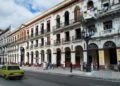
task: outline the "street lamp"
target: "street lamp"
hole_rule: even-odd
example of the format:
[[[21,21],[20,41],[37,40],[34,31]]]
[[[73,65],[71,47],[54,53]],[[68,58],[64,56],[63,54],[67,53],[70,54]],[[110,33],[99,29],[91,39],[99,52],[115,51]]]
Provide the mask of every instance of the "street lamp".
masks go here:
[[[88,55],[88,44],[91,38],[92,34],[92,32],[88,30],[89,29],[84,26],[82,32],[82,36],[86,43],[86,46],[87,58],[86,71],[91,71],[91,66],[88,59],[89,58]]]

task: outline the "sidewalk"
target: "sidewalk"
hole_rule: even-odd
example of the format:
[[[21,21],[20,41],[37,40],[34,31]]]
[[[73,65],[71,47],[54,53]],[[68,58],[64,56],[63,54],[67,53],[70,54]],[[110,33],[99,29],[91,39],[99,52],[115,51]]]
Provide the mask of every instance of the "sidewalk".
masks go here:
[[[27,67],[25,66],[21,68],[24,69],[22,70],[37,72],[48,73],[57,74],[70,75],[81,76],[94,78],[105,79],[116,80],[120,80],[120,72],[110,71],[106,71],[102,70],[89,72],[85,72],[78,70],[74,70],[74,68],[72,73],[70,73],[70,69],[66,68],[68,69],[57,68],[53,69],[43,70],[43,68],[41,67]]]

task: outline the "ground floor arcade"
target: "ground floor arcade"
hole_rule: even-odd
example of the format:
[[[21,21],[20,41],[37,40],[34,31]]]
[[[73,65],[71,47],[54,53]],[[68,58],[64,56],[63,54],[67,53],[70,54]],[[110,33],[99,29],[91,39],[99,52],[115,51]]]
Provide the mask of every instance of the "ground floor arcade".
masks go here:
[[[73,66],[76,68],[81,68],[81,67],[83,64],[85,62],[90,64],[93,65],[93,69],[98,69],[111,68],[118,64],[118,63],[120,60],[120,48],[118,47],[117,46],[114,42],[110,41],[106,41],[103,45],[103,48],[100,48],[99,45],[98,45],[94,43],[90,43],[88,46],[88,51],[82,46],[78,44],[79,45],[74,46],[73,45],[71,49],[71,46],[61,47],[52,48],[36,50],[27,50],[27,51],[22,48],[21,48],[20,52],[21,52],[17,61],[19,62],[17,62],[15,62],[13,57],[13,61],[11,57],[11,59],[12,63],[16,63],[20,62],[18,63],[25,64],[37,65],[41,66],[43,62],[48,62],[54,64],[56,64],[57,67],[62,66],[69,67],[71,62],[72,62]]]

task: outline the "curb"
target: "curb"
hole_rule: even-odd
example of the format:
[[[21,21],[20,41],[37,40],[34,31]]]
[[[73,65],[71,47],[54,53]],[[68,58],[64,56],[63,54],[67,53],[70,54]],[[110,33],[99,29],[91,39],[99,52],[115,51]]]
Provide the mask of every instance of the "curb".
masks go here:
[[[92,76],[91,75],[89,76],[84,75],[80,75],[73,73],[62,73],[54,72],[46,71],[48,72],[44,71],[46,72],[42,71],[37,71],[31,70],[27,69],[29,70],[25,69],[22,69],[25,71],[33,72],[36,73],[34,72],[41,73],[49,74],[58,75],[66,76],[73,77],[74,76],[80,78],[84,78],[93,79],[93,78],[97,80],[103,80],[115,82],[120,82],[120,79],[115,79],[105,78]]]

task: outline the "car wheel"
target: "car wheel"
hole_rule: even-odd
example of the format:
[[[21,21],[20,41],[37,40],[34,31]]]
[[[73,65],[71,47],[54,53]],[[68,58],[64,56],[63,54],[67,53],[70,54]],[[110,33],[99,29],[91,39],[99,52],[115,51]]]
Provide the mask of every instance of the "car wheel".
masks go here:
[[[5,78],[3,79],[8,79],[8,76],[6,75],[2,76]]]

